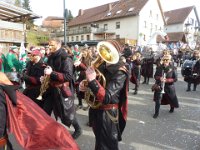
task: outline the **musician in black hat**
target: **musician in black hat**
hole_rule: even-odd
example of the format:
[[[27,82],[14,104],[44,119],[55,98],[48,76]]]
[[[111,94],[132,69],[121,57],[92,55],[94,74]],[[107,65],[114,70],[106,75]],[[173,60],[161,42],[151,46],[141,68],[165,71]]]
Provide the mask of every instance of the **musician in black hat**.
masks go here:
[[[196,91],[197,84],[196,80],[196,76],[197,77],[195,72],[193,72],[194,68],[193,68],[197,61],[198,59],[199,61],[200,56],[199,56],[200,54],[198,50],[195,50],[193,53],[193,55],[190,59],[192,64],[190,70],[185,70],[187,71],[184,76],[185,76],[184,79],[184,81],[188,83],[187,86],[187,90],[185,91],[191,91],[191,86],[193,83],[193,91]],[[199,70],[197,68],[198,68],[197,65],[198,67],[198,63],[197,62],[196,68],[195,70]]]
[[[175,67],[170,63],[171,61],[171,55],[164,55],[161,60],[162,62],[160,66],[156,68],[156,73],[155,71],[154,77],[156,81],[155,85],[157,86],[152,87],[152,89],[154,92],[155,109],[155,113],[153,116],[153,118],[157,118],[159,114],[160,104],[165,105],[169,104],[170,106],[170,111],[168,112],[172,113],[174,112],[174,108],[178,108],[179,106],[178,101],[175,90],[174,82],[178,81],[177,80],[177,71]]]
[[[26,84],[26,87],[24,91],[23,90],[23,94],[27,96],[40,106],[42,109],[44,101],[41,101],[37,100],[38,95],[39,97],[41,84],[40,79],[40,77],[44,75],[44,70],[46,66],[43,62],[42,57],[42,55],[39,49],[34,49],[31,53],[30,57],[30,61],[27,64],[26,71],[24,72],[22,77]]]
[[[197,85],[200,83],[200,52],[198,51],[196,55],[197,55],[197,60],[193,68],[192,73],[193,71],[194,82],[194,86],[193,91],[197,91],[196,90]]]
[[[134,93],[133,93],[134,95],[137,94],[140,82],[140,76],[141,60],[141,56],[140,52],[137,51],[137,53],[136,51],[132,57],[131,64],[132,64],[131,67],[131,76],[130,80],[134,85],[135,83]]]
[[[93,67],[89,67],[86,71],[86,75],[88,86],[92,92],[95,96],[95,103],[99,104],[96,106],[91,106],[90,109],[92,112],[93,117],[91,118],[90,123],[92,125],[93,131],[95,135],[95,150],[117,150],[119,149],[118,145],[118,141],[121,141],[123,131],[125,127],[127,114],[127,101],[128,79],[128,71],[124,62],[119,55],[117,51],[121,51],[120,45],[115,41],[111,41],[107,42],[102,42],[98,43],[97,48],[99,51],[100,56],[103,56],[105,60],[99,65],[98,69],[104,76],[106,81],[105,85],[101,84],[97,77],[97,73]],[[88,89],[87,88],[86,84],[82,81],[79,86],[80,90],[84,91]]]

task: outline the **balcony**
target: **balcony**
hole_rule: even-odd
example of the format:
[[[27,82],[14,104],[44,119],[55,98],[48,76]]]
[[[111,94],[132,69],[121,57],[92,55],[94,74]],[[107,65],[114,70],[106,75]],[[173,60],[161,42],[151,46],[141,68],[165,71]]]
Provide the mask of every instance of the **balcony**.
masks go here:
[[[191,26],[193,24],[189,21],[188,20],[185,24],[186,27]]]
[[[88,34],[93,33],[94,34],[98,33],[102,33],[106,31],[106,29],[102,28],[86,28],[88,29],[83,29],[71,30],[67,30],[67,34],[69,35],[73,35]]]
[[[67,34],[69,35],[73,35],[86,34],[91,33],[91,28],[87,28],[89,29],[80,29],[74,30],[76,29],[72,30],[67,30]]]

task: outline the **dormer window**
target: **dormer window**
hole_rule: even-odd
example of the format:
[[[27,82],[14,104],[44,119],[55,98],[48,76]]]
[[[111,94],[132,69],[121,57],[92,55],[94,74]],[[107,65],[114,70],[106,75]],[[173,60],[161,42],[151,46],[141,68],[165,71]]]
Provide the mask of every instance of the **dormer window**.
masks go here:
[[[152,15],[152,10],[150,10],[150,14],[149,16],[151,19]]]
[[[123,10],[118,10],[116,13],[116,14],[120,14],[122,11]]]
[[[111,12],[109,12],[108,11],[107,16],[111,16]]]
[[[128,12],[131,12],[135,9],[132,7],[130,8],[129,8]]]
[[[165,17],[165,18],[166,23],[169,19],[169,17]]]

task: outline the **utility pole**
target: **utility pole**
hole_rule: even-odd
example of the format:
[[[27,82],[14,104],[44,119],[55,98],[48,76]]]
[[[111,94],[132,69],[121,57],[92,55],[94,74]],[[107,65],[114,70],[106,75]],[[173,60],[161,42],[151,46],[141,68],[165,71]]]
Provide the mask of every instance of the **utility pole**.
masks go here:
[[[65,7],[65,0],[63,0],[63,7],[65,8],[63,8],[64,22],[64,46],[66,46],[66,21],[67,15]]]

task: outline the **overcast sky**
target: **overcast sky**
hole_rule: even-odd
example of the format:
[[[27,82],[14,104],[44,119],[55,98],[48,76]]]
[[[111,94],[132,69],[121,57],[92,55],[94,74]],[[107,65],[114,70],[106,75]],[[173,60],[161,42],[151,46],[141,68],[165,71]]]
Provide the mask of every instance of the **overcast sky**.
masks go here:
[[[42,19],[38,19],[36,20],[36,24],[41,25],[42,20],[46,18],[48,16],[57,16],[62,17],[63,15],[63,8],[64,10],[63,0],[30,0],[31,3],[30,3],[32,11],[37,14],[43,17]],[[72,11],[72,14],[74,17],[78,15],[79,8],[80,9],[85,9],[97,6],[111,2],[118,1],[116,0],[65,0],[65,8]],[[199,14],[199,18],[200,16],[200,1],[198,0],[160,0],[164,11],[183,7],[195,5],[197,7],[197,11]]]

